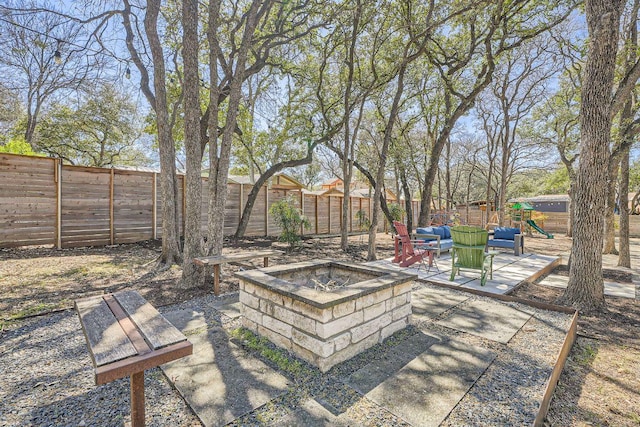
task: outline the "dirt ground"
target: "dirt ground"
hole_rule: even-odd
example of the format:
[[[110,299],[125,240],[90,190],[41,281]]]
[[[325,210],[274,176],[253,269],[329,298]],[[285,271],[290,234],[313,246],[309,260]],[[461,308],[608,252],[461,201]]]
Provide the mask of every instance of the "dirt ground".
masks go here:
[[[179,288],[181,269],[176,266],[162,272],[155,271],[155,261],[161,249],[157,241],[144,243],[109,247],[58,250],[43,248],[0,250],[0,341],[5,329],[19,323],[21,318],[71,308],[76,298],[124,289],[136,289],[155,305],[159,306],[187,300],[213,291],[210,279],[202,288],[187,290]],[[565,367],[551,404],[547,426],[640,426],[640,302],[636,300],[607,297],[607,311],[596,316],[580,316],[579,335]],[[366,236],[352,236],[350,252],[340,251],[339,238],[308,238],[292,253],[270,259],[272,265],[319,258],[365,261],[367,253]],[[569,254],[572,239],[560,236],[552,240],[536,237],[525,239],[525,251],[550,255]],[[563,291],[535,284],[526,284],[516,290],[514,296],[551,303],[555,302]],[[282,244],[268,239],[247,239],[237,242],[225,242],[225,252],[229,253],[257,247],[285,248]],[[258,267],[261,259],[249,265],[226,265],[222,267],[221,288],[223,293],[237,291],[238,283],[232,274],[240,269]],[[377,253],[379,258],[390,257],[393,251],[392,237],[386,234],[378,234]],[[629,273],[614,269],[607,280],[629,282]]]
[[[157,271],[155,262],[161,251],[159,241],[101,247],[64,249],[60,250],[46,248],[0,249],[0,320],[5,322],[33,315],[71,308],[75,299],[132,288],[137,290],[154,305],[161,306],[183,301],[213,291],[212,279],[208,279],[202,288],[187,290],[180,288],[181,267],[176,266],[164,271]],[[270,258],[271,265],[321,258],[362,261],[367,259],[367,236],[351,236],[349,253],[341,251],[339,238],[306,238],[296,249],[279,257]],[[261,266],[262,258],[236,265],[226,264],[221,267],[221,293],[238,291],[238,281],[232,274],[237,271]],[[269,247],[286,250],[287,246],[271,239],[258,238],[224,242],[224,254],[262,247]],[[390,257],[393,252],[393,241],[391,235],[380,233],[377,238],[378,258]]]
[[[640,301],[626,298],[606,297],[607,310],[597,315],[579,316],[578,337],[565,366],[554,395],[546,422],[550,426],[640,426]],[[572,244],[571,238],[556,235],[554,239],[530,238],[525,239],[525,251],[550,255],[562,255],[565,263]],[[526,284],[511,294],[522,298],[550,303],[556,303],[563,290],[535,284]],[[606,281],[628,283],[633,278],[628,270],[618,269],[609,265],[603,271]],[[553,273],[568,275],[565,265]],[[637,271],[640,265],[631,265]]]

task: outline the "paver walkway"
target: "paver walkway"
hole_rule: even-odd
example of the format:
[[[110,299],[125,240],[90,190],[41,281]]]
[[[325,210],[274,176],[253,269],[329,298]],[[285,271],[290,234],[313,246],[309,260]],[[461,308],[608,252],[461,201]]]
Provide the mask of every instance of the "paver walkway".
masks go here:
[[[633,283],[621,283],[604,281],[604,294],[611,296],[629,298],[636,298],[636,292],[637,286]],[[542,285],[560,288],[566,288],[568,283],[568,276],[554,274],[550,274],[538,283]]]
[[[477,346],[455,340],[432,337],[433,343],[430,347],[389,376],[387,367],[390,363],[386,360],[368,365],[352,375],[347,382],[371,400],[415,426],[439,426],[455,406],[463,397],[491,363],[496,356],[496,352]]]
[[[193,355],[162,366],[163,370],[206,427],[226,424],[275,398],[284,392],[287,386],[287,379],[260,360],[250,355],[231,342],[222,327],[211,327],[202,331],[203,314],[188,310],[168,313],[164,316],[185,333],[193,346]],[[199,333],[189,333],[195,331]]]
[[[605,295],[619,297],[640,299],[640,238],[631,238],[630,250],[631,268],[622,267],[618,265],[618,255],[610,254],[602,254],[602,264],[603,268],[612,269],[631,273],[633,283],[623,283],[609,282],[605,281],[604,286],[604,291]],[[540,281],[539,284],[547,286],[562,288],[566,288],[568,279],[569,278],[556,275],[550,275],[544,280]],[[570,253],[562,253],[561,256],[565,263],[569,258]],[[616,248],[620,248],[619,238],[616,237]]]

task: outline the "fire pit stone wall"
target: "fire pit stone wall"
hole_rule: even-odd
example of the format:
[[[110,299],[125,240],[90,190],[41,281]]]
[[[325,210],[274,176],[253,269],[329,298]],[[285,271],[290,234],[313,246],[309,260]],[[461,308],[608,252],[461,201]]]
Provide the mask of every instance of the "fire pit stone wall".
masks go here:
[[[324,372],[336,364],[349,359],[407,326],[411,319],[411,289],[415,275],[389,271],[355,264],[320,260],[266,268],[236,273],[240,280],[240,297],[243,326],[267,338],[275,344],[293,352]],[[315,278],[336,282],[339,287],[327,291],[322,285],[312,286],[320,281]]]

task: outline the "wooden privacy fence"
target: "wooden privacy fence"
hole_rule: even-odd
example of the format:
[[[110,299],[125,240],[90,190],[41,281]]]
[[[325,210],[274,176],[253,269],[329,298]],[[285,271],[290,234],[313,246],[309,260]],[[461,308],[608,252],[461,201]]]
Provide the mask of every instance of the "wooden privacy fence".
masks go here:
[[[536,220],[537,224],[546,231],[551,233],[566,234],[569,224],[569,212],[543,212],[546,218],[542,221]],[[484,226],[487,221],[487,217],[486,213],[478,209],[470,209],[468,215],[464,208],[460,210],[460,216],[467,224],[471,225]],[[639,232],[636,235],[640,236],[640,217],[633,216],[631,219],[631,224],[637,224],[636,230]],[[492,218],[496,211],[490,211],[488,217]],[[505,226],[509,226],[510,222],[509,218],[506,218]]]
[[[0,247],[13,247],[35,245],[54,245],[58,248],[132,243],[162,237],[162,204],[158,173],[150,172],[63,165],[59,159],[16,155],[0,153]],[[291,194],[312,225],[303,234],[336,234],[340,232],[342,197],[308,194],[273,184],[262,188],[253,208],[246,232],[246,236],[275,236],[281,232],[268,212],[273,203]],[[243,209],[252,186],[248,184],[229,183],[224,222],[224,233],[229,236],[235,233]],[[351,197],[348,230],[359,231],[357,213],[362,210],[371,219],[371,198]],[[181,234],[184,227],[185,200],[184,195],[184,176],[178,175],[178,202],[182,204],[178,216]],[[207,199],[204,191],[202,210],[202,232],[207,233]],[[414,202],[414,224],[417,220],[418,202]],[[380,230],[385,230],[385,221],[381,221]],[[208,181],[203,177],[203,186]]]

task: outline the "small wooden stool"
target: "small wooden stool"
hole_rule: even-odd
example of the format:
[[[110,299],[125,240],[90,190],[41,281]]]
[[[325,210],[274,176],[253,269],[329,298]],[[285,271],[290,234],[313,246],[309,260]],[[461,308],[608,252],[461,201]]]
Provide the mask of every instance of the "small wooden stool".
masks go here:
[[[131,426],[136,427],[145,426],[144,371],[160,365],[192,354],[192,345],[182,333],[169,322],[149,303],[135,291],[123,291],[112,294],[78,300],[75,304],[95,369],[95,385],[104,384],[130,375],[131,409]]]

